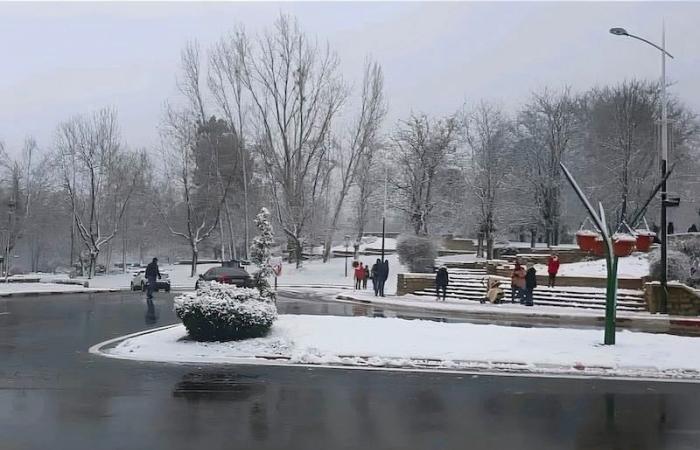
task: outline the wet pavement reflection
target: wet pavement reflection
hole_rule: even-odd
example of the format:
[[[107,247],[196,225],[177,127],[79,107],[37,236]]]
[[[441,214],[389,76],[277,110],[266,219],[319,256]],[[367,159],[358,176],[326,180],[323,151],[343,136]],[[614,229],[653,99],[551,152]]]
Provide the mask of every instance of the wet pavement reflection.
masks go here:
[[[158,295],[152,303],[135,293],[103,295],[42,297],[0,301],[0,333],[0,449],[352,449],[476,449],[497,447],[519,449],[700,449],[700,386],[693,384],[486,376],[283,367],[170,365],[106,359],[86,353],[90,345],[113,337],[175,322],[171,296]],[[419,317],[395,311],[366,306],[280,298],[279,309],[284,313]]]

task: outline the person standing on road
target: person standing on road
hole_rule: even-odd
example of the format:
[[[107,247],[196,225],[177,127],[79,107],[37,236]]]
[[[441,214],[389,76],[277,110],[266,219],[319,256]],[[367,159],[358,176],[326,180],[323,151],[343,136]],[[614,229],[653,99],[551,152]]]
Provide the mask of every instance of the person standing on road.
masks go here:
[[[380,276],[381,268],[382,264],[380,259],[378,258],[374,264],[371,269],[371,275],[374,292],[374,296],[378,296],[379,292],[380,282]]]
[[[557,274],[560,266],[560,262],[557,254],[553,253],[548,257],[548,273],[549,277],[548,286],[551,287],[555,287],[555,283]]]
[[[437,271],[435,280],[436,292],[437,297],[436,300],[440,301],[440,292],[442,289],[442,299],[444,303],[446,296],[446,290],[449,283],[449,275],[446,266],[442,265]]]
[[[514,268],[511,277],[511,302],[514,303],[516,298],[520,298],[522,303],[522,298],[525,287],[525,270],[523,266],[521,266],[520,261],[516,259]]]
[[[525,281],[525,295],[524,302],[525,306],[533,306],[533,294],[534,290],[537,285],[536,270],[532,265],[526,272]]]
[[[147,299],[153,299],[153,292],[156,288],[156,279],[160,279],[161,277],[158,266],[158,258],[153,258],[152,262],[147,265],[145,273],[145,276],[147,280]]]
[[[370,270],[368,265],[365,265],[364,269],[363,284],[362,288],[363,288],[364,291],[367,287],[367,284],[368,280],[370,277]]]

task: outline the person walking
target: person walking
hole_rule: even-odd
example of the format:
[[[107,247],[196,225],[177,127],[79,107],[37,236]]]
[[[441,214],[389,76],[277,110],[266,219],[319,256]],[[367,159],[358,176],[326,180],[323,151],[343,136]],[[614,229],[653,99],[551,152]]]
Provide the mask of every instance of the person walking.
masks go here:
[[[367,284],[368,280],[370,277],[370,270],[368,265],[365,265],[364,268],[364,272],[362,282],[362,288],[364,291],[367,287]]]
[[[371,275],[374,293],[375,296],[378,296],[379,292],[380,282],[380,268],[382,264],[380,259],[378,258],[374,264],[371,269]]]
[[[446,266],[442,265],[438,270],[435,277],[436,295],[437,295],[436,300],[440,301],[440,292],[442,289],[442,299],[444,303],[446,296],[446,290],[449,283],[449,275]]]
[[[153,299],[153,292],[156,288],[156,279],[160,279],[161,277],[158,266],[158,258],[153,258],[152,262],[147,265],[145,272],[145,276],[147,280],[147,299]]]
[[[548,273],[549,277],[548,286],[551,287],[555,287],[555,283],[557,274],[560,266],[560,262],[557,254],[553,253],[548,257]]]
[[[536,270],[532,265],[526,272],[525,281],[525,291],[524,306],[533,306],[533,294],[534,290],[537,285]]]
[[[385,296],[384,291],[385,285],[387,280],[389,276],[389,264],[388,259],[384,259],[386,260],[381,264],[382,266],[382,281],[380,287],[380,296],[383,297]]]
[[[360,262],[356,267],[354,271],[355,285],[355,289],[361,289],[362,281],[362,280],[364,276],[364,268],[362,263]]]
[[[698,229],[695,223],[693,223],[689,228],[687,231],[689,233],[697,233],[698,231]]]
[[[514,268],[511,277],[511,302],[514,303],[516,298],[519,298],[522,303],[523,294],[525,287],[525,270],[518,259],[516,259]]]

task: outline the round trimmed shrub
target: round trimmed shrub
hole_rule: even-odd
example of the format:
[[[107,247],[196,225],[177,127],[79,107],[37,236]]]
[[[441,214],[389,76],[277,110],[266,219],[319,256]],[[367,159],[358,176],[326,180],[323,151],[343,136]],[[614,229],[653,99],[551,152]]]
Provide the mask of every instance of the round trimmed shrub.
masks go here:
[[[690,258],[685,254],[678,251],[669,249],[667,252],[667,277],[668,281],[679,281],[683,283],[687,282],[691,274],[691,265]],[[659,281],[661,274],[661,264],[660,251],[656,250],[649,256],[650,266],[650,275],[652,280]]]
[[[397,241],[396,248],[401,264],[406,265],[412,273],[432,273],[434,269],[435,260],[437,256],[437,251],[434,241],[428,237],[409,234],[404,235],[400,235]]]
[[[199,341],[221,341],[238,340],[263,336],[268,332],[277,316],[277,310],[273,300],[267,297],[263,297],[257,289],[239,288],[232,285],[210,282],[203,283],[198,291],[184,294],[175,298],[174,303],[175,313],[185,326],[190,337]]]

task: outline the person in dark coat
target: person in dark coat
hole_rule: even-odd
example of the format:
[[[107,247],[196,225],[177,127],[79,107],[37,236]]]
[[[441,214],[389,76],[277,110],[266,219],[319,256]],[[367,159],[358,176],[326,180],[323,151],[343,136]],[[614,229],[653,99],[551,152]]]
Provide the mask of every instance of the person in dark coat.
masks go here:
[[[436,274],[435,282],[437,299],[439,302],[440,298],[440,290],[442,290],[442,300],[445,301],[446,297],[446,290],[449,283],[449,275],[446,267],[443,264],[438,270]]]
[[[671,235],[674,234],[675,229],[674,227],[674,223],[672,222],[668,222],[667,229],[667,234]]]
[[[153,258],[152,262],[147,265],[145,273],[145,276],[147,280],[147,299],[153,299],[153,292],[156,288],[156,279],[160,279],[161,277],[158,266],[158,258]]]
[[[697,228],[696,224],[693,223],[689,228],[687,231],[689,233],[694,233],[698,232],[698,228]]]
[[[381,264],[382,266],[382,281],[380,287],[380,296],[384,297],[384,290],[385,284],[389,276],[389,264],[388,259],[384,259],[386,260]]]
[[[368,265],[365,265],[364,268],[364,276],[362,280],[362,288],[363,290],[367,288],[367,284],[368,280],[370,277],[370,270]]]
[[[382,263],[380,259],[378,258],[375,263],[372,267],[370,272],[375,296],[378,296],[379,292],[380,283],[381,269]]]
[[[525,277],[525,295],[524,304],[527,306],[533,306],[533,292],[537,284],[536,271],[534,267],[530,267],[527,271]]]

